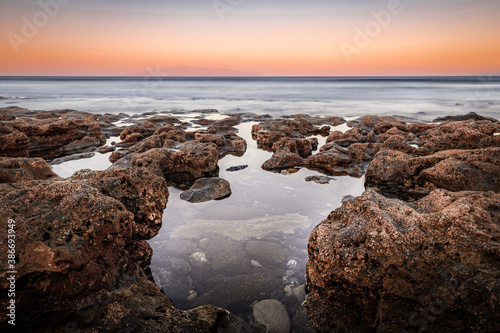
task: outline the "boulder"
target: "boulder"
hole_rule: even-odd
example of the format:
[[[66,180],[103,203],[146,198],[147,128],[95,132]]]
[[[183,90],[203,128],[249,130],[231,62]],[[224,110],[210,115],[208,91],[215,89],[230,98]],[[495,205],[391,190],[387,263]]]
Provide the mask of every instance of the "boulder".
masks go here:
[[[425,195],[437,188],[441,188],[453,191],[473,190],[484,191],[500,191],[500,147],[489,147],[489,148],[470,150],[451,150],[441,151],[431,155],[422,157],[415,157],[399,151],[391,150],[381,150],[370,164],[366,173],[365,186],[376,187],[384,192],[397,194],[403,197],[420,196]]]
[[[158,228],[147,200],[152,199],[152,205],[159,201],[163,202],[162,210],[167,199],[153,199],[166,193],[159,192],[156,184],[165,183],[163,179],[157,181],[147,176],[143,170],[113,171],[101,173],[85,171],[68,179],[62,179],[48,173],[49,167],[40,159],[27,160],[15,159],[4,163],[26,169],[11,179],[11,183],[0,183],[0,223],[2,239],[7,239],[8,223],[14,226],[16,238],[16,260],[10,268],[7,261],[0,261],[0,293],[7,295],[10,285],[7,279],[9,270],[16,269],[16,330],[30,332],[100,331],[104,328],[108,331],[132,330],[139,332],[165,331],[172,332],[210,332],[220,330],[228,321],[228,312],[210,305],[184,312],[178,310],[153,282],[148,280],[142,268],[147,266],[151,257],[151,247],[143,240],[152,236]],[[136,226],[141,215],[142,222],[154,224],[140,229]],[[0,324],[0,331],[8,331],[10,326],[3,320]],[[8,299],[4,296],[0,301],[1,308],[7,308]],[[7,242],[0,242],[1,253],[7,253]],[[134,214],[128,210],[137,209]]]
[[[316,332],[374,331],[387,332],[430,331],[434,332],[497,331],[500,316],[495,304],[500,294],[498,255],[498,241],[500,234],[500,195],[493,192],[451,192],[439,189],[411,205],[399,200],[386,198],[371,190],[334,211],[312,231],[308,246],[309,260],[307,264],[307,277],[309,289],[305,307]]]
[[[268,299],[257,302],[252,308],[255,321],[265,326],[266,330],[265,333],[289,333],[291,326],[290,318],[285,307],[282,303],[275,299]]]
[[[52,170],[50,166],[41,158],[10,158],[0,157],[0,183],[14,183],[24,181],[36,180],[55,179],[60,178]]]
[[[28,138],[26,134],[14,128],[11,124],[5,123],[0,122],[0,156],[9,157],[29,157],[29,143]]]

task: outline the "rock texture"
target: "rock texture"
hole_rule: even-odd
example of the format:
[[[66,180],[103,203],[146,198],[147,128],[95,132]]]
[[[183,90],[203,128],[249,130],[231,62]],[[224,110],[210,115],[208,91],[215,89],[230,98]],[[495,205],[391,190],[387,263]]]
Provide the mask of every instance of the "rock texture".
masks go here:
[[[180,194],[180,198],[189,202],[196,203],[208,201],[213,200],[219,200],[227,197],[231,194],[231,190],[230,185],[228,181],[217,177],[213,177],[209,178],[201,178],[195,181],[195,182],[190,189]]]
[[[184,312],[177,310],[170,301],[148,277],[143,269],[149,265],[152,252],[145,240],[157,233],[168,194],[164,179],[153,175],[142,169],[115,169],[101,172],[83,171],[68,179],[61,179],[50,172],[47,164],[39,159],[24,159],[2,158],[2,182],[0,186],[1,199],[0,212],[1,240],[0,247],[3,253],[7,253],[7,220],[15,220],[16,244],[16,329],[20,331],[43,332],[99,332],[103,331],[158,332],[210,332],[219,330],[228,320],[228,312],[210,305]],[[2,260],[0,264],[0,293],[7,295],[8,286],[6,261]],[[3,309],[7,307],[7,298],[1,297],[0,304]],[[8,330],[6,321],[1,321],[0,326],[1,331]]]
[[[5,142],[1,150],[2,156],[19,157],[58,157],[84,151],[85,149],[98,147],[104,144],[106,140],[105,135],[101,132],[99,123],[96,115],[77,112],[63,111],[49,113],[45,112],[35,112],[23,109],[12,108],[2,111],[10,115],[9,120],[4,120],[0,122],[0,142]]]
[[[305,305],[315,330],[319,332],[365,332],[374,331],[387,332],[418,331],[441,332],[458,332],[469,331],[480,332],[497,331],[500,326],[498,303],[500,286],[499,279],[500,194],[493,192],[454,192],[438,189],[411,205],[395,199],[388,199],[369,189],[364,194],[331,213],[311,234],[308,249],[310,259],[307,265],[307,273],[310,291]]]

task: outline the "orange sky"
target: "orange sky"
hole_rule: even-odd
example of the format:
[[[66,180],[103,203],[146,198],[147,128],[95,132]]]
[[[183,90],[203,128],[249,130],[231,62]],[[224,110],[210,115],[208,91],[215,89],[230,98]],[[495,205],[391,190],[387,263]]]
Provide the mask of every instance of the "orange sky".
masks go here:
[[[418,2],[409,0],[369,1],[365,0],[337,1],[317,0],[311,3],[293,0],[289,2],[246,0],[219,13],[212,2],[196,0],[177,2],[170,0],[156,1],[74,0],[62,5],[69,0],[0,0],[0,75],[125,75],[144,74],[147,68],[158,68],[167,75],[169,68],[185,66],[209,68],[224,68],[263,75],[465,75],[500,74],[500,1],[438,1],[422,0]],[[389,13],[383,26],[376,22],[373,12]],[[359,36],[359,32],[371,28],[376,29],[367,40]],[[39,1],[52,5],[50,16],[44,13]],[[26,34],[28,24],[38,24],[36,33]],[[398,11],[391,14],[389,10],[391,2],[399,2]],[[366,45],[355,44],[362,38]],[[346,54],[345,47],[354,53]]]

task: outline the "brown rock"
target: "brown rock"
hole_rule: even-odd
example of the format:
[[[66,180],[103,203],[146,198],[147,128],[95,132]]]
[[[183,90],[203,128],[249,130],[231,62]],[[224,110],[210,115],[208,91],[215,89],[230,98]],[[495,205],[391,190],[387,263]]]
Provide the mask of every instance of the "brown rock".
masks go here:
[[[217,147],[213,144],[206,144],[193,141],[189,141],[180,145],[175,149],[162,148],[152,149],[145,152],[134,157],[132,164],[136,166],[150,170],[153,174],[165,177],[168,183],[177,184],[188,184],[193,183],[196,179],[213,175],[217,173],[218,153]]]
[[[29,157],[56,157],[81,151],[86,149],[91,146],[100,145],[104,144],[106,140],[104,135],[100,130],[100,126],[94,115],[85,115],[78,118],[69,118],[65,115],[61,117],[56,117],[49,113],[38,113],[40,118],[17,118],[13,120],[4,122],[4,124],[10,125],[18,131],[24,133],[27,137],[29,141]],[[20,142],[22,147],[23,138],[19,137]],[[79,141],[76,143],[71,145],[73,141]],[[92,142],[89,146],[90,140]]]
[[[140,123],[140,124],[127,127],[127,128],[120,133],[120,139],[123,141],[130,135],[134,133],[138,133],[139,134],[143,137],[147,137],[153,134],[155,130],[160,126],[155,123],[147,121],[144,121]]]
[[[56,179],[60,178],[52,170],[50,166],[41,158],[10,158],[0,157],[0,183],[13,183],[23,181],[35,180]]]
[[[495,307],[500,291],[498,256],[498,241],[500,234],[500,195],[492,192],[449,192],[445,190],[437,190],[410,206],[399,200],[387,199],[373,191],[368,190],[361,196],[339,208],[313,230],[308,244],[309,259],[307,270],[310,291],[304,304],[316,332],[407,332],[412,331],[453,332],[472,331],[479,332],[496,331],[500,322],[500,315]]]
[[[11,124],[0,123],[0,156],[11,157],[29,157],[29,142],[27,136],[23,133],[14,128]]]
[[[183,192],[180,196],[181,199],[194,203],[203,202],[213,200],[219,200],[228,197],[232,193],[229,181],[216,177],[211,177],[209,178],[201,178],[196,180],[189,190]]]
[[[448,150],[439,152],[429,156],[419,157],[413,157],[407,154],[391,150],[383,150],[378,153],[370,164],[366,174],[366,186],[374,186],[386,192],[398,194],[405,198],[409,194],[424,195],[437,188],[442,188],[453,191],[471,190],[490,191],[500,192],[500,147],[491,147],[490,148],[471,150]]]
[[[102,171],[92,171],[88,169],[76,172],[70,179],[80,180],[99,190],[103,194],[111,197],[123,203],[127,210],[134,214],[134,233],[147,240],[157,234],[161,226],[163,211],[166,205],[169,194],[167,184],[163,177],[158,177],[143,169],[135,168],[124,169],[122,168],[113,168],[113,169]]]
[[[27,168],[13,184],[0,184],[0,234],[2,239],[7,239],[8,224],[14,224],[16,236],[16,330],[30,332],[47,332],[84,331],[88,332],[133,330],[139,332],[208,332],[221,330],[227,321],[228,313],[224,310],[210,306],[199,308],[186,312],[178,311],[155,284],[149,281],[141,268],[149,264],[151,249],[144,239],[155,234],[159,227],[155,224],[161,215],[166,199],[157,186],[164,187],[164,180],[147,175],[144,170],[115,170],[100,172],[84,171],[66,180],[52,177],[42,180],[33,180],[47,177],[43,174],[38,175],[38,163],[46,163],[38,159],[9,159],[12,165],[20,163]],[[0,292],[6,296],[10,285],[7,279],[8,263],[4,259],[0,263]],[[6,331],[10,328],[6,321],[0,321],[0,331]],[[0,248],[2,253],[7,253],[7,242],[1,241]],[[8,298],[1,297],[0,306],[6,309]],[[140,219],[144,224],[142,229],[136,226]],[[47,170],[46,164],[41,166],[41,170]],[[31,171],[34,177],[25,177]],[[135,215],[127,209],[136,210]]]

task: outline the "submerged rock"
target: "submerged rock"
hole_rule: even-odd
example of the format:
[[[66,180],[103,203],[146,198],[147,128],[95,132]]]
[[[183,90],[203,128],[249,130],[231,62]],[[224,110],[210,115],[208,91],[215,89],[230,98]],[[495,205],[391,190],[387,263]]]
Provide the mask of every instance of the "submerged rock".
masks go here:
[[[231,195],[231,190],[230,185],[228,181],[217,177],[212,177],[210,178],[203,178],[197,179],[190,189],[180,194],[180,198],[184,200],[188,201],[192,203],[196,203],[208,201],[213,200],[219,200],[227,197]]]
[[[290,331],[291,325],[289,316],[285,307],[282,303],[275,299],[267,299],[257,302],[252,308],[255,321],[265,326],[266,330],[265,333],[289,333]]]
[[[372,331],[388,332],[422,330],[437,332],[484,331],[495,331],[500,321],[500,316],[494,305],[499,296],[500,284],[498,278],[500,271],[496,251],[500,234],[500,195],[493,192],[451,192],[444,190],[435,190],[426,197],[411,205],[395,199],[388,199],[368,189],[363,195],[337,209],[312,231],[308,247],[309,259],[307,266],[307,275],[310,290],[305,305],[313,326],[319,332]]]

